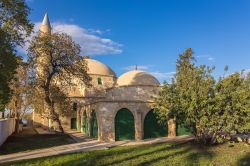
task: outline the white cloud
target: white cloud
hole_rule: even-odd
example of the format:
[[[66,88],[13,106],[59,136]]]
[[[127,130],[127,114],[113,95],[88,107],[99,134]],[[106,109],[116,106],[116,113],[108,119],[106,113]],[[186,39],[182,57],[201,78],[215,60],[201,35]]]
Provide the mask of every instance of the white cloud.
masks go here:
[[[82,52],[82,55],[95,55],[116,54],[121,54],[122,52],[122,48],[121,50],[122,45],[110,39],[97,36],[102,34],[102,31],[98,30],[89,30],[74,24],[70,24],[57,22],[52,22],[51,24],[53,28],[53,32],[56,32],[65,33],[71,36],[76,43],[80,44]],[[17,49],[23,53],[25,53],[28,47],[29,43],[27,42],[25,46],[23,48],[19,48]],[[35,23],[34,30],[36,32],[38,32],[41,23],[39,22],[40,23]]]
[[[173,78],[176,73],[177,72],[161,72],[158,71],[154,72],[150,72],[150,73],[160,80],[166,79],[170,79]]]
[[[206,59],[209,61],[214,61],[216,59],[214,58],[210,55],[199,55],[195,57],[199,58]]]
[[[137,65],[137,69],[140,70],[141,70],[145,71],[149,73],[155,77],[161,82],[165,81],[164,80],[168,81],[172,80],[170,79],[173,78],[176,73],[177,72],[164,72],[156,71],[152,70],[152,66],[154,65]],[[128,66],[121,68],[124,70],[131,71],[129,70],[134,70],[136,69],[136,65],[130,65],[132,66]]]
[[[209,57],[208,60],[210,61],[214,61],[215,59],[211,57]]]
[[[243,76],[248,76],[246,75],[250,74],[250,69],[247,69],[243,70],[243,74],[242,72]]]
[[[139,70],[148,70],[149,68],[149,66],[145,65],[131,65],[133,66],[128,66],[123,68],[123,70],[128,70],[126,71],[135,70],[137,68]]]

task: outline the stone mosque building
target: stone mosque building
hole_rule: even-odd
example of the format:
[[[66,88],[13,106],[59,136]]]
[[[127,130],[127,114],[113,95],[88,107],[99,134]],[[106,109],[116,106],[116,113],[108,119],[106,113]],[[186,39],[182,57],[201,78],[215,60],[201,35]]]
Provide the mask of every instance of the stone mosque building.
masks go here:
[[[187,130],[180,125],[176,125],[172,119],[164,125],[158,124],[156,116],[152,109],[153,101],[153,96],[157,95],[161,87],[159,81],[152,75],[146,72],[138,70],[133,70],[125,73],[118,77],[114,71],[108,66],[96,60],[88,58],[90,59],[86,59],[88,67],[88,73],[92,79],[92,87],[86,88],[83,83],[78,83],[77,86],[72,86],[68,91],[68,96],[73,100],[72,107],[73,112],[71,116],[61,117],[62,125],[65,130],[77,130],[87,137],[94,137],[101,141],[134,140],[140,140],[150,138],[173,136],[184,134],[187,134]],[[35,126],[39,126],[48,127],[48,121],[34,111],[33,114],[33,122]],[[46,14],[39,31],[50,34],[51,28],[47,14]]]

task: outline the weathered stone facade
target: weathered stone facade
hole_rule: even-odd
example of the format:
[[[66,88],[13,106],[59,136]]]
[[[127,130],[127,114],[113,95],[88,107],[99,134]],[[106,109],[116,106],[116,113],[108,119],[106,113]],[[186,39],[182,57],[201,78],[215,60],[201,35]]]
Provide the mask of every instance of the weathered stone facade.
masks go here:
[[[91,59],[86,59],[88,67],[88,73],[92,79],[91,83],[92,87],[88,88],[76,78],[72,78],[70,81],[74,82],[74,86],[70,85],[62,88],[72,100],[73,105],[76,107],[76,112],[73,111],[71,115],[66,117],[60,117],[64,129],[69,130],[75,127],[79,131],[85,135],[90,137],[94,135],[93,131],[94,125],[97,125],[97,136],[100,141],[116,141],[116,116],[119,110],[125,108],[132,113],[135,132],[134,135],[135,140],[142,140],[144,137],[144,120],[147,115],[152,109],[153,97],[157,95],[161,87],[157,79],[153,76],[146,72],[136,70],[130,71],[117,78],[115,72],[106,65],[98,61]],[[40,125],[44,127],[48,127],[49,121],[48,119],[44,119],[34,111],[33,119],[35,124]],[[176,131],[175,120],[170,120],[165,127],[169,129],[165,136],[169,135],[170,137],[176,136]],[[56,123],[50,122],[53,128],[57,129]],[[42,28],[48,31],[44,24]],[[94,124],[93,121],[96,117],[96,122]]]

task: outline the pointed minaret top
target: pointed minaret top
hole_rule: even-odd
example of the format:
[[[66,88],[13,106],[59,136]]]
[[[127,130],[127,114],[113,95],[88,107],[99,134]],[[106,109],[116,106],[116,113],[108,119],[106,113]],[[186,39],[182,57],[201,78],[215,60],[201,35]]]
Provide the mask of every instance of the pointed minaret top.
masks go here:
[[[46,12],[41,25],[40,30],[41,32],[46,33],[51,33],[51,27],[48,15],[48,13]]]
[[[42,24],[42,25],[46,25],[50,27],[51,28],[49,19],[48,14],[46,11]]]

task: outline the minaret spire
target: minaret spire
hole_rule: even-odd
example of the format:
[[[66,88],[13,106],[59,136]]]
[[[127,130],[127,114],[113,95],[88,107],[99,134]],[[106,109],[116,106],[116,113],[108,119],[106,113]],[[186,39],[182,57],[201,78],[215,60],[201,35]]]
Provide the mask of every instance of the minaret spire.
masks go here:
[[[46,12],[43,19],[42,23],[40,27],[40,32],[45,33],[49,33],[50,35],[51,31],[51,27],[48,15],[48,13]]]

